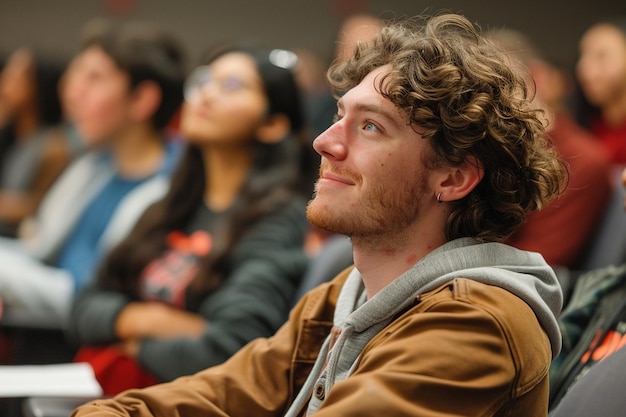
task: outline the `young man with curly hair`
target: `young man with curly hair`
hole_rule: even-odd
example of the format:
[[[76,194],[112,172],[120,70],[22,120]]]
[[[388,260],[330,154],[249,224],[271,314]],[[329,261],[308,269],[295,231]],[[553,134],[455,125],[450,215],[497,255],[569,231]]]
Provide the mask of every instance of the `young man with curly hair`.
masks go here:
[[[415,28],[406,24],[391,24],[369,43],[360,45],[350,61],[332,67],[328,76],[339,96],[337,121],[314,141],[314,148],[322,157],[319,182],[306,212],[311,224],[352,238],[355,266],[307,294],[293,310],[290,319],[272,338],[253,341],[223,365],[149,389],[128,391],[113,399],[84,405],[74,416],[126,415],[319,416],[358,415],[426,416],[539,416],[547,414],[548,367],[561,346],[556,316],[561,308],[561,293],[555,275],[539,254],[526,252],[498,243],[524,221],[526,211],[540,209],[564,188],[566,168],[549,147],[541,121],[526,97],[524,81],[506,64],[502,55],[463,16],[442,14]]]

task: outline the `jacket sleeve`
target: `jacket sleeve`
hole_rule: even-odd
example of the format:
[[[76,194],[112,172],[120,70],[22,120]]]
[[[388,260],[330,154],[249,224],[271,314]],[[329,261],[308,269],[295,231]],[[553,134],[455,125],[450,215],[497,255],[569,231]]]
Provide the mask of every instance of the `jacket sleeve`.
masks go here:
[[[196,415],[217,416],[245,416],[266,417],[282,415],[286,409],[289,400],[294,394],[290,389],[291,364],[298,332],[298,324],[303,311],[308,310],[307,295],[293,310],[289,321],[282,326],[275,335],[268,339],[260,338],[248,344],[223,364],[200,372],[194,375],[182,377],[172,382],[157,385],[143,389],[127,391],[110,400],[100,400],[86,404],[75,411],[73,417],[133,416],[137,417],[160,416],[183,417]]]
[[[199,312],[207,321],[206,331],[200,338],[146,339],[141,343],[138,359],[140,363],[161,381],[169,381],[181,376],[191,374],[223,362],[250,341],[259,337],[270,337],[286,321],[294,296],[308,263],[308,259],[302,249],[304,237],[307,227],[303,204],[294,204],[261,221],[242,241],[233,254],[231,273],[221,288],[202,302]]]
[[[67,329],[68,339],[75,344],[83,345],[111,344],[118,341],[115,331],[115,321],[119,313],[131,300],[126,296],[117,292],[105,290],[93,284],[80,292],[74,299]]]

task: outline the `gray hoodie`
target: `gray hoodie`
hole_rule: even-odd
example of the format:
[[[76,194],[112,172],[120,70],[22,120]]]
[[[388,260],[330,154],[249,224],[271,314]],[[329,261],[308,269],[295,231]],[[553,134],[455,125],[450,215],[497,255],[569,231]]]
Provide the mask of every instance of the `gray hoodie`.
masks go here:
[[[346,280],[338,299],[334,317],[334,326],[342,330],[329,353],[330,335],[323,345],[314,367],[300,392],[285,416],[295,416],[311,393],[314,386],[322,383],[325,387],[325,392],[329,392],[334,383],[349,377],[363,348],[375,336],[400,312],[409,306],[416,297],[460,277],[503,288],[525,301],[534,312],[551,343],[553,358],[560,352],[561,338],[557,318],[562,306],[562,293],[555,274],[540,254],[518,250],[500,243],[481,243],[471,238],[463,238],[446,243],[429,254],[370,299],[366,300],[365,289],[359,272],[355,268]],[[309,402],[308,415],[314,413],[322,402],[313,396]]]

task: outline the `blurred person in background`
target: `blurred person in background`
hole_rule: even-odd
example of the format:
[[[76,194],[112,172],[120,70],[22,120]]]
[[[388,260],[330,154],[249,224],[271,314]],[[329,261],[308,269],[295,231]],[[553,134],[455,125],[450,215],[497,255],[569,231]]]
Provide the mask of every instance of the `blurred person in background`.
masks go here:
[[[611,162],[615,164],[626,164],[626,19],[621,20],[607,21],[594,24],[582,36],[579,43],[579,56],[576,68],[576,75],[582,94],[580,106],[580,117],[583,122],[590,127],[608,153]]]
[[[204,64],[192,71],[185,84],[185,100],[180,119],[181,137],[188,145],[166,197],[148,209],[130,235],[112,251],[100,269],[95,284],[75,299],[68,334],[81,345],[92,345],[79,350],[76,360],[91,362],[106,395],[113,395],[123,390],[171,380],[223,362],[253,338],[270,336],[286,321],[293,297],[308,263],[302,248],[308,225],[305,215],[306,196],[301,195],[298,184],[301,143],[298,136],[305,128],[300,94],[292,71],[296,56],[290,51],[248,46],[231,46],[217,49]]]
[[[21,48],[12,53],[0,75],[0,104],[3,108],[5,121],[0,131],[0,199],[0,235],[14,237],[20,222],[26,217],[34,213],[43,196],[54,181],[81,148],[81,144],[73,130],[63,120],[59,95],[59,82],[64,68],[59,59],[53,60],[28,48]]]
[[[169,142],[162,132],[182,101],[182,83],[185,71],[182,47],[169,35],[152,25],[132,22],[116,25],[97,22],[86,28],[85,39],[82,49],[74,59],[65,79],[63,97],[67,102],[68,114],[89,151],[68,166],[46,194],[25,235],[19,239],[0,240],[0,296],[3,306],[0,324],[4,326],[61,329],[65,328],[74,294],[88,282],[101,258],[128,233],[147,206],[163,196],[168,187],[170,175],[179,155],[179,147]]]
[[[564,310],[559,320],[563,343],[561,352],[552,362],[550,368],[550,409],[554,409],[573,386],[595,365],[611,355],[626,344],[626,262],[586,272],[577,279],[570,301]],[[621,173],[621,183],[626,191],[626,168]],[[626,193],[622,206],[626,211]],[[623,234],[625,230],[613,230],[618,234]]]
[[[578,262],[587,246],[604,211],[612,191],[611,172],[608,158],[602,147],[592,134],[578,125],[565,104],[572,91],[570,79],[562,69],[553,64],[540,53],[526,35],[516,30],[503,30],[491,31],[491,38],[502,46],[508,52],[515,64],[529,79],[530,85],[534,85],[534,95],[533,102],[537,108],[542,110],[551,142],[568,165],[569,171],[568,186],[561,195],[541,211],[529,213],[525,221],[516,232],[505,241],[509,244],[518,248],[541,253],[547,262],[552,266],[575,270]]]

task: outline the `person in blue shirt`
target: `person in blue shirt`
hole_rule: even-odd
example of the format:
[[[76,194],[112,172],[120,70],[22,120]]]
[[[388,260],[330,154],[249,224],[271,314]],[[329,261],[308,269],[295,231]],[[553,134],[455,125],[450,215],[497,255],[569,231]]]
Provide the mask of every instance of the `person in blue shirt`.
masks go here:
[[[101,258],[130,231],[135,222],[148,206],[163,195],[167,189],[171,172],[178,158],[180,145],[166,136],[166,128],[182,100],[182,84],[185,74],[183,50],[175,39],[154,26],[137,22],[114,24],[97,22],[87,26],[83,47],[70,64],[64,77],[62,96],[67,116],[74,125],[88,150],[68,167],[45,196],[35,216],[22,224],[20,238],[0,240],[0,298],[2,302],[1,326],[64,329],[74,294],[89,282]]]

